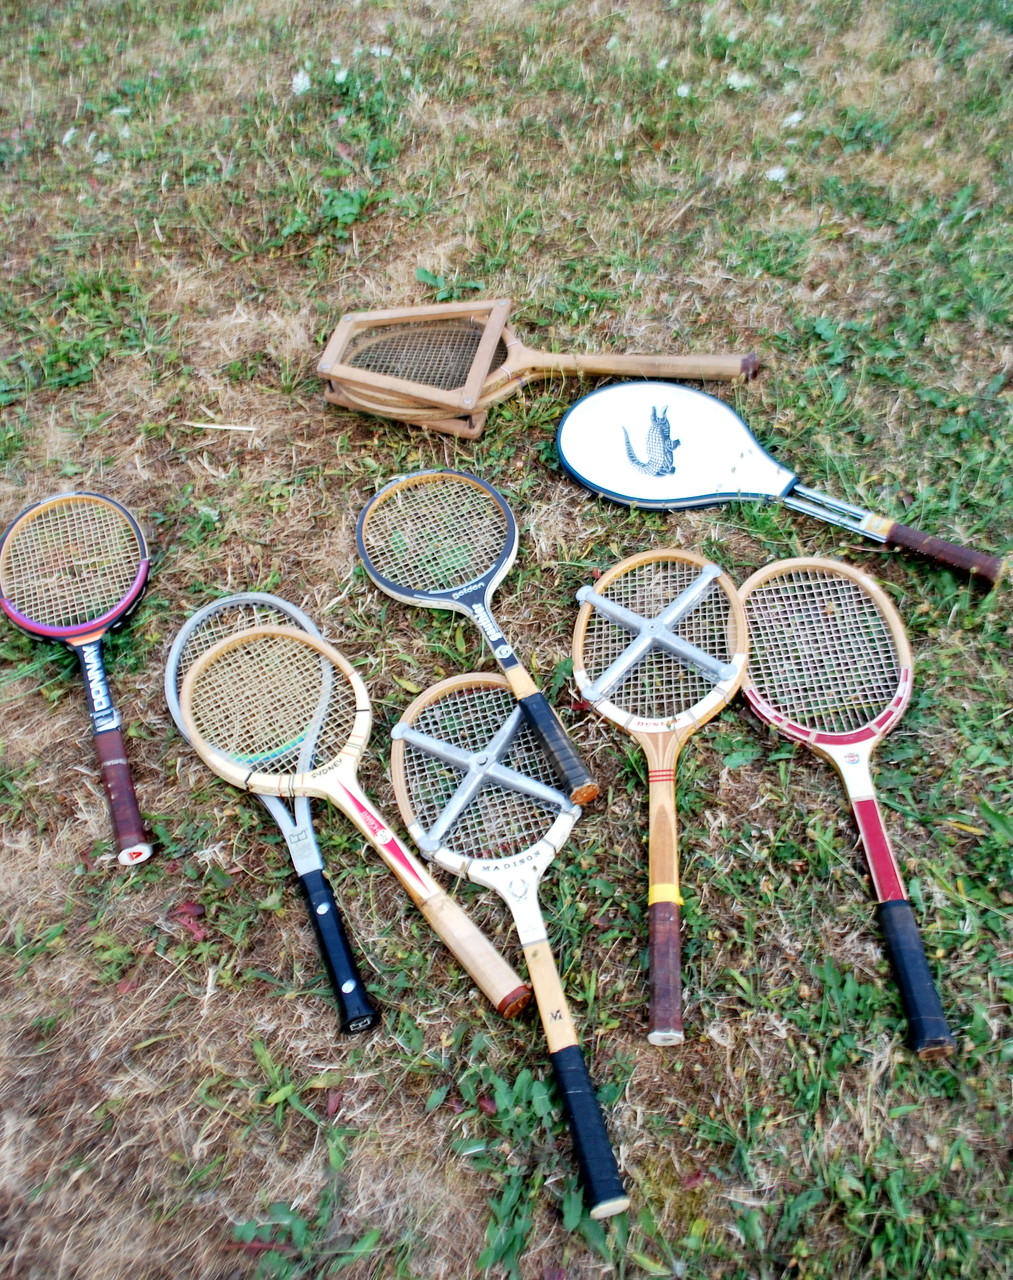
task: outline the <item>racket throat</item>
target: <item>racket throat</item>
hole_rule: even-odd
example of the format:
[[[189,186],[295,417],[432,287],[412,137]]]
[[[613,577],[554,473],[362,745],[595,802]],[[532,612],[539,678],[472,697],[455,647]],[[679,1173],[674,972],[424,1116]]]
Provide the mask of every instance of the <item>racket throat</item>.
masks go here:
[[[95,735],[120,728],[121,718],[113,703],[104,668],[100,639],[74,645],[81,666],[89,711]]]

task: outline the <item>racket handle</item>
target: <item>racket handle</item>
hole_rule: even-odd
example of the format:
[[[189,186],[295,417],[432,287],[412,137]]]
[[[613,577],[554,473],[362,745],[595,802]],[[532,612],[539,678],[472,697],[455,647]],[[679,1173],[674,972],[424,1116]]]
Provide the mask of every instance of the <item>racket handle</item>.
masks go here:
[[[948,1026],[927,960],[911,904],[906,898],[878,903],[877,913],[909,1025],[910,1046],[919,1058],[925,1060],[951,1056],[956,1050],[956,1042]]]
[[[590,1214],[593,1219],[600,1219],[624,1212],[629,1207],[629,1198],[625,1191],[600,1107],[580,1048],[575,1044],[550,1053],[558,1091],[561,1097]]]
[[[348,1034],[360,1033],[377,1026],[381,1016],[370,1002],[356,964],[332,890],[322,871],[310,870],[299,877],[306,896],[308,912],[338,1007],[341,1032]]]
[[[118,727],[95,734],[94,741],[102,779],[108,800],[118,853],[118,861],[124,865],[135,865],[147,860],[152,855],[152,848],[138,805],[127,760],[123,734]]]
[[[531,990],[507,963],[492,943],[457,903],[440,888],[418,904],[423,916],[503,1018],[513,1018],[530,1003]]]
[[[667,1046],[684,1043],[682,1010],[681,955],[681,927],[679,907],[675,901],[652,901],[649,906],[649,1025],[647,1039],[651,1045]]]
[[[947,541],[896,522],[889,522],[889,530],[886,534],[886,542],[890,545],[907,549],[926,558],[959,570],[972,577],[981,578],[992,587],[996,585],[1008,566],[1008,561],[1000,557]]]
[[[559,719],[544,695],[538,689],[519,698],[519,703],[531,727],[550,756],[554,768],[566,785],[567,793],[573,803],[583,805],[592,802],[598,795],[599,787],[576,750]]]

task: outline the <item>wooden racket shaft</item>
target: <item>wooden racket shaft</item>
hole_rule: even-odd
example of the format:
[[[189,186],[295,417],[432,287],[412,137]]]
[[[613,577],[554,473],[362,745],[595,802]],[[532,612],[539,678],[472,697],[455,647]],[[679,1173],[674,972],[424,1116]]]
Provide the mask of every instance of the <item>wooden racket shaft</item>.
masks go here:
[[[717,566],[694,554],[673,548],[630,556],[603,575],[594,586],[581,588],[573,644],[574,679],[583,697],[602,716],[623,728],[641,746],[649,768],[649,1007],[648,1042],[662,1046],[684,1041],[682,1006],[680,884],[674,772],[680,750],[690,736],[725,706],[741,685],[746,663],[747,645],[744,615],[733,585]]]
[[[81,668],[100,773],[107,799],[119,862],[130,867],[150,858],[152,847],[137,801],[127,758],[121,718],[110,691],[102,655],[102,639],[110,629],[123,623],[142,598],[151,566],[143,534],[131,512],[110,498],[94,493],[69,493],[44,500],[23,511],[0,539],[0,606],[14,624],[31,636],[64,644],[77,654]]]
[[[888,597],[870,577],[838,561],[800,557],[770,565],[751,576],[740,589],[752,636],[752,656],[744,693],[755,713],[785,736],[801,742],[836,768],[850,801],[867,860],[882,931],[908,1023],[910,1046],[921,1059],[950,1056],[956,1047],[936,989],[900,871],[884,825],[871,776],[871,755],[887,732],[899,721],[910,699],[913,675],[911,650],[900,619]]]
[[[472,474],[441,470],[417,472],[392,482],[379,491],[361,512],[356,529],[357,548],[370,579],[385,593],[404,602],[463,613],[473,621],[488,642],[519,703],[575,803],[587,804],[597,796],[599,788],[556,714],[513,649],[491,612],[493,592],[514,563],[518,544],[517,524],[507,502],[494,488]]]
[[[292,799],[300,795],[328,799],[348,817],[389,868],[432,927],[493,1004],[506,1017],[514,1016],[528,1002],[530,992],[488,939],[399,840],[357,784],[355,773],[369,734],[372,713],[367,692],[357,672],[339,652],[319,638],[291,628],[266,626],[221,640],[198,659],[185,676],[179,703],[190,741],[203,760],[224,779],[255,793]],[[307,733],[314,735],[313,768],[299,768],[302,741]],[[323,697],[324,677],[329,671],[332,681]]]
[[[257,795],[257,799],[272,816],[285,839],[294,868],[299,878],[311,924],[338,1010],[340,1030],[347,1034],[361,1033],[377,1025],[381,1016],[369,998],[338,905],[326,876],[313,825],[309,797],[297,796],[291,806],[278,796]],[[266,593],[239,593],[216,600],[194,613],[175,636],[167,658],[164,685],[166,701],[174,721],[182,736],[188,740],[188,732],[180,710],[179,693],[186,673],[198,657],[223,638],[263,625],[287,625],[320,635],[310,617],[288,602]],[[302,756],[308,766],[312,758],[312,742],[307,736]]]
[[[447,679],[415,700],[394,728],[391,766],[399,808],[412,836],[424,856],[455,873],[496,891],[510,907],[524,952],[591,1217],[602,1218],[625,1211],[629,1204],[551,950],[537,895],[541,877],[568,836],[580,810],[556,788],[552,764],[513,697],[507,681],[500,675],[467,675]]]

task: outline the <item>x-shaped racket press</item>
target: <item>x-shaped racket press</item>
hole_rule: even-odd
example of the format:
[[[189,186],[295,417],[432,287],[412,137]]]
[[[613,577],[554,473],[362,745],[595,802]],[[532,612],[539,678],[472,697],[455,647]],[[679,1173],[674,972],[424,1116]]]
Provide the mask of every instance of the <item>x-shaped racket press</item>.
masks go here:
[[[540,879],[569,834],[582,810],[556,789],[503,763],[526,720],[519,705],[512,711],[483,747],[471,751],[420,731],[402,722],[393,727],[392,737],[446,765],[461,777],[459,782],[428,830],[418,820],[409,824],[410,833],[426,857],[448,870],[499,893],[512,909],[522,947],[545,938],[545,926],[533,886]],[[492,785],[528,797],[558,814],[543,837],[522,852],[498,859],[490,848],[488,859],[461,854],[447,844],[456,824],[472,803],[480,803],[482,790]]]

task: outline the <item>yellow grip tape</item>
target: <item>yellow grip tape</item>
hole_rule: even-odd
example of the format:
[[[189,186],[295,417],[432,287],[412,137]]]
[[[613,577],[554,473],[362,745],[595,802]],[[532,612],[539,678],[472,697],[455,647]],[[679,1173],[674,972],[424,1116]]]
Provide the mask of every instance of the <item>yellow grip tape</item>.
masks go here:
[[[648,896],[648,906],[658,903],[667,902],[675,903],[680,906],[684,905],[684,900],[681,895],[678,883],[658,883],[650,886]]]

